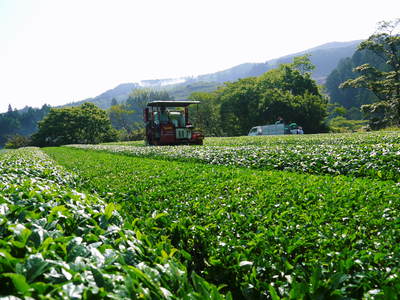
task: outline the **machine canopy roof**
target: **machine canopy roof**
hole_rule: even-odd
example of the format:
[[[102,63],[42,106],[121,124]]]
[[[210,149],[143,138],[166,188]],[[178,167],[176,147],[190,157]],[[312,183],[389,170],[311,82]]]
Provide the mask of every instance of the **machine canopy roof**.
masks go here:
[[[198,104],[201,102],[199,101],[174,101],[168,100],[170,101],[153,101],[148,103],[147,106],[156,107],[184,107],[188,106],[192,104]]]

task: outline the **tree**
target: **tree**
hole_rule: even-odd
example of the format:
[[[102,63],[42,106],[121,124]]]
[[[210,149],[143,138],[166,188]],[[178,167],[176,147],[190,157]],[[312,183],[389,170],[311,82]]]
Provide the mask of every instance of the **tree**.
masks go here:
[[[375,111],[384,109],[384,118],[388,121],[381,124],[400,125],[400,33],[399,31],[400,19],[387,22],[379,22],[377,31],[366,40],[359,45],[359,50],[367,50],[372,52],[382,60],[385,64],[385,68],[379,68],[368,63],[356,67],[355,70],[360,76],[346,81],[340,86],[343,88],[353,87],[354,88],[365,88],[372,92],[379,100],[378,102],[362,107],[363,111],[369,114]]]
[[[141,112],[146,106],[148,102],[158,100],[173,100],[173,96],[172,98],[166,91],[160,91],[149,89],[135,89],[129,96],[126,102],[126,104],[129,108],[130,109],[136,110]]]
[[[112,141],[116,138],[116,131],[112,128],[110,120],[105,111],[90,103],[84,103],[82,106],[57,109],[51,109],[47,116],[39,123],[39,131],[32,136],[32,143],[37,146],[57,146],[65,144],[80,143],[96,143]]]
[[[367,121],[363,120],[349,120],[342,116],[336,116],[329,121],[329,126],[331,131],[339,133],[340,132],[355,132],[360,130],[366,125]]]
[[[314,95],[320,95],[319,89],[315,81],[311,78],[311,74],[307,72],[303,74],[298,70],[296,69],[296,65],[292,64],[282,64],[276,69],[271,70],[265,73],[259,77],[259,84],[262,89],[271,89],[275,88],[291,92],[294,95],[302,95],[307,92]]]
[[[391,121],[388,117],[388,113],[391,109],[390,105],[386,102],[382,101],[375,103],[371,105],[362,105],[361,109],[367,120],[368,119],[369,120],[368,125],[370,129],[374,130],[378,130],[387,127],[391,125]]]
[[[310,73],[315,69],[315,65],[312,64],[311,59],[310,61],[311,54],[304,54],[306,55],[294,57],[293,63],[290,64],[293,68],[297,70],[303,75],[307,74],[305,73]]]
[[[221,103],[220,109],[221,121],[222,127],[225,135],[231,136],[247,134],[248,130],[257,122],[258,104],[260,96],[257,77],[247,77],[249,78],[240,79],[235,82],[229,82],[223,87],[217,91],[219,99]]]
[[[117,105],[119,104],[111,106],[108,110],[108,114],[111,121],[112,126],[116,129],[119,130],[124,130],[129,134],[131,133],[134,128],[139,126],[135,126],[136,124],[137,123],[132,120],[132,114],[136,113],[135,112],[134,110],[129,110],[126,105],[122,104]]]
[[[31,140],[29,137],[25,136],[18,135],[14,135],[14,136],[9,137],[6,142],[5,147],[7,149],[18,149],[18,148],[30,146],[31,142]]]
[[[337,103],[348,109],[353,108],[360,109],[361,106],[365,104],[370,104],[377,101],[376,95],[364,88],[346,88],[344,89],[339,87],[342,83],[350,79],[353,79],[360,75],[354,70],[356,66],[367,62],[377,67],[382,63],[377,61],[378,59],[375,54],[367,50],[362,50],[360,51],[356,51],[351,58],[347,58],[340,60],[337,66],[329,75],[326,81],[325,86],[330,98],[330,103]]]
[[[262,125],[274,123],[278,117],[283,117],[286,122],[296,122],[301,125],[307,133],[312,133],[325,131],[324,121],[327,111],[327,99],[323,97],[316,83],[311,77],[309,72],[313,67],[307,67],[301,68],[301,71],[297,69],[302,64],[306,65],[308,58],[303,56],[295,63],[281,65],[279,68],[271,70],[258,77],[251,77],[228,83],[217,92],[221,106],[221,123],[226,135],[240,135],[247,134],[250,128],[258,125]]]
[[[283,117],[286,123],[290,123],[294,122],[302,126],[306,133],[314,133],[326,131],[324,120],[327,114],[327,99],[321,95],[316,95],[306,92],[301,95],[295,95],[288,91],[277,89],[268,89],[262,95],[259,104],[259,110],[260,114],[259,119],[265,122],[259,121],[259,124],[267,124],[274,123],[279,117]]]
[[[119,118],[125,124],[121,127],[130,128],[133,130],[140,130],[144,128],[143,117],[142,119],[144,109],[147,105],[148,102],[158,100],[174,100],[166,91],[161,91],[149,89],[135,89],[129,96],[125,104],[117,109],[119,111],[113,110],[114,115],[111,116],[113,124],[118,127],[115,117]],[[129,135],[132,133],[128,132],[126,133]]]
[[[220,122],[220,107],[216,93],[197,92],[190,95],[190,100],[199,101],[201,102],[198,106],[193,105],[189,107],[190,115],[190,120],[194,123],[196,127],[200,130],[207,136],[218,136],[222,135],[222,130]]]
[[[43,119],[43,118],[49,111],[51,106],[43,105],[40,109],[29,107],[25,107],[22,111],[13,110],[10,104],[8,112],[0,114],[0,145],[4,145],[6,141],[15,135],[28,136],[37,131],[37,122]]]
[[[118,101],[114,98],[112,98],[111,102],[111,106],[115,106],[118,105]]]

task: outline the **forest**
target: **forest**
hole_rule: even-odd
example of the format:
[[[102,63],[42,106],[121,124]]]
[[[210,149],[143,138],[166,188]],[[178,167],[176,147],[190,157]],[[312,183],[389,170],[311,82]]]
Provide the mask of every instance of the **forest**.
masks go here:
[[[323,96],[315,81],[309,76],[313,66],[307,56],[296,57],[292,64],[282,64],[279,68],[271,70],[258,77],[251,77],[227,83],[213,93],[198,93],[192,94],[191,99],[198,100],[202,103],[198,109],[194,107],[192,112],[195,117],[195,123],[205,132],[206,136],[234,136],[247,135],[250,128],[254,126],[274,123],[281,117],[287,123],[295,122],[302,125],[307,134],[327,131],[324,121],[327,114],[327,98]]]
[[[0,147],[6,143],[7,139],[14,136],[29,136],[36,132],[38,128],[38,122],[46,116],[50,110],[50,105],[45,105],[39,109],[37,108],[27,107],[22,110],[18,111],[13,109],[9,104],[7,113],[0,114]]]

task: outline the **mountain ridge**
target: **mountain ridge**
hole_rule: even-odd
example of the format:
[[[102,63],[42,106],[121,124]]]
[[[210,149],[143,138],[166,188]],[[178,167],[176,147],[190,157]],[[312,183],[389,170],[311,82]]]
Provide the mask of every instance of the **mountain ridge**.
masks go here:
[[[168,90],[175,99],[179,100],[187,98],[192,91],[211,91],[226,82],[254,76],[258,76],[271,69],[275,68],[281,64],[291,62],[295,56],[307,54],[311,54],[310,60],[317,67],[311,75],[318,83],[322,84],[341,59],[352,56],[361,40],[353,40],[355,41],[337,42],[330,42],[306,50],[258,63],[253,63],[249,62],[240,64],[227,69],[211,73],[188,77],[156,79],[144,80],[132,83],[123,83],[93,98],[89,98],[59,106],[60,107],[77,106],[85,102],[91,102],[103,109],[109,108],[114,97],[118,102],[124,102],[133,90],[139,88],[147,88]]]

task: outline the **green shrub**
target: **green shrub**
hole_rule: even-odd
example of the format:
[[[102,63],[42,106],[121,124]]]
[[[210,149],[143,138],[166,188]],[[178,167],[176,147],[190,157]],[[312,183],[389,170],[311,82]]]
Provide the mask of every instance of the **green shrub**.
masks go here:
[[[31,138],[29,137],[19,135],[15,135],[10,137],[9,137],[7,141],[6,140],[5,148],[10,149],[16,149],[24,147],[27,147],[31,145]]]
[[[339,133],[360,131],[368,125],[368,121],[366,120],[349,120],[342,116],[338,116],[329,121],[329,126],[332,132]]]

